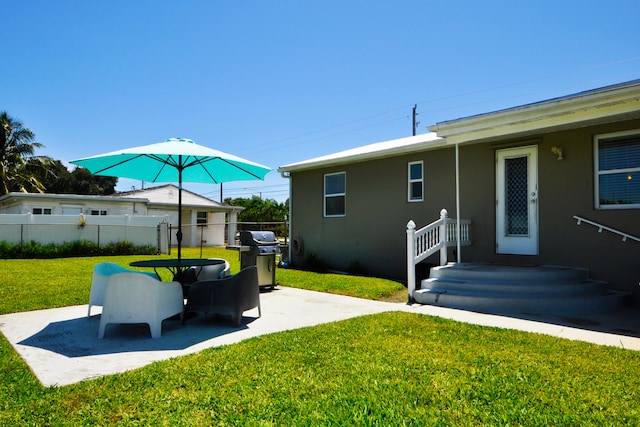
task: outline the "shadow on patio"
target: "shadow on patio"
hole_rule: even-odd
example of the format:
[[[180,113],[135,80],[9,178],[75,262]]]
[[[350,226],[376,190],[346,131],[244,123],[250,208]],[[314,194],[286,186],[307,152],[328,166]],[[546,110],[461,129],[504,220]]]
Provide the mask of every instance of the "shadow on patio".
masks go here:
[[[247,324],[256,319],[244,316],[242,326],[234,327],[224,319],[201,316],[188,319],[187,323],[183,326],[180,320],[167,320],[163,321],[162,336],[155,339],[151,338],[149,327],[145,324],[111,324],[107,325],[104,339],[98,339],[98,329],[100,321],[100,315],[95,315],[88,319],[84,317],[52,322],[35,334],[19,342],[18,344],[44,349],[70,358],[132,352],[161,351],[179,351],[218,337],[247,328]]]

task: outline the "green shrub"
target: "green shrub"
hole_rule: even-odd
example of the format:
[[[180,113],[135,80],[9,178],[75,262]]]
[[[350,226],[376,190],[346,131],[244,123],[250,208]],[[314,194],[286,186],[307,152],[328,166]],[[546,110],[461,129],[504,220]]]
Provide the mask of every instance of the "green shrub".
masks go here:
[[[23,244],[13,244],[5,242],[0,242],[0,259],[33,259],[62,258],[82,256],[106,256],[129,255],[153,255],[157,254],[157,249],[151,246],[136,246],[127,241],[112,243],[102,246],[92,242],[84,240],[68,242],[59,245],[53,244],[43,244],[33,241],[27,242]]]
[[[11,258],[15,257],[15,255],[19,254],[22,250],[20,245],[8,243],[4,241],[3,241],[1,242],[0,243],[0,258]]]

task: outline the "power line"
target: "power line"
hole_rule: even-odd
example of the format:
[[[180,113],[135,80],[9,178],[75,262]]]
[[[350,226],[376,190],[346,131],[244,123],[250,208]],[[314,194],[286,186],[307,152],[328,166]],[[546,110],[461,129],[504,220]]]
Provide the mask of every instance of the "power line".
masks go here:
[[[280,145],[277,149],[284,149],[289,147],[313,142],[383,125],[408,118],[407,114],[397,115],[387,120],[380,121],[362,126],[312,138],[305,138],[310,136],[360,123],[400,111],[405,111],[412,105],[406,105],[379,113],[344,122],[336,125],[324,127],[314,131],[279,139],[269,142],[244,148],[244,149],[263,148],[259,151],[274,151],[266,147]],[[431,98],[413,104],[414,134],[417,125],[416,118],[418,105],[439,103],[443,101],[471,96],[487,92],[494,92],[509,88],[574,74],[581,71],[597,69],[613,65],[636,61],[640,60],[639,56],[624,59],[587,67],[583,67],[554,74],[492,87],[465,92],[437,98]],[[523,91],[507,96],[502,96],[485,99],[475,100],[474,102],[462,103],[446,107],[441,106],[423,110],[421,114],[466,108],[479,105],[498,102],[521,97],[540,94],[539,90],[535,92]],[[288,195],[289,191],[287,184],[271,185],[225,189],[225,195],[239,197],[240,195],[273,194]],[[640,73],[628,73],[617,76],[609,76],[608,80],[614,77],[636,78]],[[283,145],[284,143],[305,137],[302,141]],[[264,190],[273,187],[287,187],[282,190]]]
[[[301,145],[360,131],[409,118],[407,114],[395,115],[390,119],[361,126],[311,138],[306,138],[298,142],[283,144],[289,141],[314,135],[374,119],[400,111],[406,111],[411,105],[406,105],[379,113],[344,122],[336,125],[323,127],[317,130],[289,137],[279,139],[266,143],[245,148],[262,148],[261,152],[285,149],[289,147]],[[596,69],[618,64],[636,61],[640,60],[640,55],[624,59],[587,67],[583,67],[551,75],[543,76],[502,85],[455,94],[437,98],[432,98],[413,104],[414,122],[418,105],[431,104],[437,104],[447,100],[462,98],[487,92],[495,92],[505,89],[574,74],[581,71]],[[472,102],[460,103],[450,106],[437,106],[421,111],[422,114],[460,109],[534,95],[540,95],[540,90],[534,92],[522,91],[506,96],[500,96],[487,99],[477,99]],[[255,190],[259,191],[267,186],[235,190],[231,189],[224,192],[227,194],[249,194]],[[621,78],[637,77],[640,73],[627,73],[619,76],[609,76],[608,81],[614,77]],[[288,190],[280,190],[284,195]],[[275,148],[267,148],[271,146],[279,146]],[[419,122],[413,124],[415,128]]]
[[[535,78],[493,87],[466,92],[438,98],[417,102],[420,104],[440,101],[487,92],[499,90],[522,85],[569,75],[573,75],[577,72],[596,69],[618,64],[640,60],[640,56],[633,57],[602,64],[574,69],[571,69],[564,72]]]
[[[275,185],[255,186],[249,187],[225,188],[223,192],[223,197],[238,197],[245,194],[250,194],[252,195],[256,193],[269,194],[280,194],[284,195],[289,193],[289,184],[277,184]],[[206,192],[201,194],[206,197],[210,195],[218,195],[220,194],[216,191]]]
[[[390,123],[402,120],[406,120],[407,115],[402,115],[382,122],[378,122],[370,125],[357,128],[327,135],[326,135],[311,139],[309,139],[296,143],[290,144],[276,148],[268,148],[266,147],[262,150],[252,150],[252,153],[259,153],[277,150],[282,150],[291,147],[310,143],[325,139],[343,135],[360,131],[362,130],[380,126]]]
[[[329,126],[323,128],[292,136],[278,139],[269,142],[243,147],[246,150],[254,148],[263,148],[266,146],[277,144],[283,142],[300,138],[320,133],[347,126],[356,123],[372,119],[373,118],[382,116],[394,112],[405,109],[405,107],[400,107],[391,110],[352,120],[338,124]],[[308,140],[308,141],[312,142],[317,140],[327,138],[324,137]],[[356,130],[345,131],[345,133],[352,132]],[[335,136],[330,134],[328,137]],[[302,143],[298,143],[293,145],[298,145]],[[362,129],[359,128],[355,130]],[[366,128],[371,126],[367,126]]]
[[[257,193],[258,192],[272,194],[284,194],[290,192],[287,190],[262,190],[258,188],[250,190],[225,191],[223,196],[227,197],[232,195],[249,194]]]
[[[285,142],[302,138],[374,119],[383,116],[400,111],[405,111],[409,108],[424,104],[431,104],[453,99],[460,98],[487,92],[493,92],[505,89],[574,74],[578,72],[606,67],[640,60],[640,56],[636,56],[606,63],[572,69],[563,72],[491,87],[420,101],[413,104],[409,104],[377,113],[300,134],[250,146],[244,147],[239,151],[251,149],[254,153],[254,148],[262,148],[257,152],[273,151],[273,148],[267,148]],[[275,149],[283,149],[288,147],[306,144],[320,140],[343,135],[405,119],[407,115],[402,115],[380,122],[347,130],[313,138],[290,144],[282,145]],[[510,96],[478,101],[444,108],[440,107],[427,110],[425,112],[452,110],[525,96],[532,93],[520,93]]]

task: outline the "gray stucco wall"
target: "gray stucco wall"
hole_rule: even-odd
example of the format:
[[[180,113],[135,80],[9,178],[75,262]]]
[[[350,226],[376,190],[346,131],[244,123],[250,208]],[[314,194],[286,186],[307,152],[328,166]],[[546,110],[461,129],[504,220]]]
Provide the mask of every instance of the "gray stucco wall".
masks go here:
[[[594,208],[594,135],[640,128],[640,119],[530,136],[526,138],[460,146],[461,182],[461,217],[471,220],[472,246],[462,248],[462,260],[530,264],[554,264],[589,268],[592,278],[608,281],[612,288],[638,293],[640,278],[640,243],[632,241],[623,242],[621,237],[604,232],[599,234],[596,228],[586,225],[577,226],[572,215],[579,215],[636,236],[640,236],[640,213],[639,209],[599,210]],[[332,268],[344,270],[357,261],[369,274],[406,281],[405,229],[407,221],[413,219],[419,228],[438,218],[440,209],[445,208],[455,218],[455,153],[453,147],[411,155],[407,155],[319,170],[292,173],[292,237],[304,240],[305,256],[313,254]],[[495,169],[496,149],[536,144],[538,151],[539,256],[502,255],[496,253],[495,200]],[[323,174],[346,171],[347,189],[346,216],[342,218],[323,218]],[[425,188],[425,202],[407,203],[407,162],[424,160]],[[562,147],[565,159],[559,161],[551,151],[552,146]],[[298,264],[303,259],[294,255],[293,262]],[[427,261],[437,263],[437,256]]]
[[[588,268],[592,278],[606,281],[615,289],[630,291],[639,295],[640,269],[640,243],[632,241],[623,242],[621,237],[607,232],[598,233],[597,228],[585,224],[577,226],[574,215],[581,216],[635,236],[640,236],[640,211],[636,209],[620,209],[612,210],[596,209],[594,199],[594,147],[593,139],[595,135],[632,129],[640,129],[640,120],[631,121],[545,134],[533,139],[515,140],[497,144],[470,145],[461,147],[461,216],[472,220],[472,246],[462,248],[463,261],[484,261],[523,264],[552,264]],[[538,146],[538,184],[539,254],[535,256],[524,256],[497,254],[495,250],[495,151],[500,148],[533,144]],[[557,160],[557,156],[550,151],[553,146],[563,147],[564,160]]]
[[[439,218],[439,213],[445,203],[450,211],[455,211],[454,152],[452,148],[416,155],[392,157],[387,159],[346,165],[327,169],[292,174],[292,239],[303,239],[305,251],[302,256],[293,255],[293,262],[301,263],[303,258],[312,254],[321,259],[332,269],[346,270],[356,262],[368,273],[403,280],[406,276],[405,246],[407,222],[412,219],[417,223],[424,225]],[[323,174],[346,171],[346,216],[337,218],[323,218]],[[407,162],[424,160],[425,190],[425,202],[407,202]]]

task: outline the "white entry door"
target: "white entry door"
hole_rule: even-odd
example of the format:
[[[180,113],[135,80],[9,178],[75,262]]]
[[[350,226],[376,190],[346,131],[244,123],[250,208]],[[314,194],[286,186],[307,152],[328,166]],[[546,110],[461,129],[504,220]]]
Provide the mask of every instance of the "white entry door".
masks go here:
[[[497,253],[505,254],[538,255],[538,203],[537,146],[528,146],[508,149],[498,150],[496,154],[496,184],[496,234]]]

